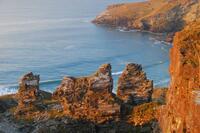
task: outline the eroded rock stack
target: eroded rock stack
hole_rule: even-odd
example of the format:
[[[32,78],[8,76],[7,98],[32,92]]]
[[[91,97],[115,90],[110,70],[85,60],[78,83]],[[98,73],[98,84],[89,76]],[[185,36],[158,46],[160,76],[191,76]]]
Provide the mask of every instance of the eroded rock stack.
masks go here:
[[[94,132],[94,133],[98,132],[153,132],[153,128],[156,123],[157,126],[157,122],[155,119],[155,115],[157,104],[152,103],[142,104],[137,108],[133,105],[127,104],[114,94],[112,93],[113,85],[113,81],[111,73],[111,64],[103,64],[96,72],[90,76],[77,78],[73,77],[65,77],[60,85],[53,94],[43,91],[39,89],[39,75],[35,75],[32,73],[28,73],[21,78],[19,85],[19,90],[17,94],[9,95],[4,97],[0,97],[0,102],[2,109],[0,109],[0,116],[5,120],[0,121],[0,125],[4,124],[8,125],[8,123],[12,125],[13,132],[17,131],[24,132],[30,132],[34,133],[39,132]],[[141,71],[141,66],[134,64],[135,68],[134,71],[131,64],[128,64],[123,74],[132,75],[133,77],[126,76],[130,79],[135,78],[135,79],[139,78],[141,83],[145,83],[145,74]],[[140,84],[136,82],[129,82],[133,80],[126,80],[122,83],[128,84],[136,83],[136,86]],[[8,130],[0,128],[3,132]],[[135,77],[130,73],[134,72]],[[142,95],[137,90],[138,95]],[[145,99],[147,97],[141,96]]]
[[[120,112],[120,102],[117,98],[112,92],[113,84],[113,80],[111,74],[111,65],[109,64],[104,64],[98,69],[96,73],[90,76],[86,77],[75,78],[73,77],[65,77],[62,82],[60,86],[58,87],[53,95],[53,97],[58,99],[61,100],[62,105],[64,109],[65,114],[70,117],[80,119],[84,119],[99,123],[101,123],[105,121],[113,120],[117,120],[119,116]]]
[[[197,22],[192,23],[188,26],[182,31],[176,34],[173,47],[171,50],[170,57],[171,61],[170,68],[171,80],[170,87],[168,91],[167,100],[167,104],[161,112],[160,117],[161,115],[161,120],[160,120],[163,133],[199,133],[200,129],[200,71],[200,21],[195,21]]]
[[[18,100],[18,104],[17,108],[16,113],[21,113],[25,111],[30,111],[28,110],[33,109],[36,103],[40,102],[41,99],[39,93],[39,82],[40,78],[39,75],[35,75],[31,72],[27,74],[22,77],[19,82],[19,89],[17,94]]]
[[[132,64],[128,64],[119,78],[118,82],[117,95],[120,98],[126,103],[133,104],[131,105],[136,105],[144,103],[149,102],[151,101],[151,97],[153,90],[153,81],[147,79],[145,72],[142,70],[142,66],[141,65],[130,63]]]

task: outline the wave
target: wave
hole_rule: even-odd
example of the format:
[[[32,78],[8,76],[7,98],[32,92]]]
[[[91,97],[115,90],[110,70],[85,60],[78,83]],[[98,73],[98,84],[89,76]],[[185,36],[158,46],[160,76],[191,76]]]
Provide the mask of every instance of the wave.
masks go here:
[[[161,80],[155,83],[154,82],[154,86],[159,86],[168,85],[170,81],[170,78],[166,78],[166,79]]]
[[[162,33],[157,33],[145,30],[135,29],[129,29],[125,27],[118,27],[117,30],[121,32],[138,32],[145,33],[149,33],[153,35],[157,35],[161,36],[164,34]]]
[[[115,76],[122,74],[123,71],[118,71],[120,72],[113,72],[112,75]]]
[[[115,30],[122,32],[140,32],[137,30],[130,30],[126,28],[124,28],[120,27],[122,28],[118,28]]]
[[[7,85],[0,85],[0,96],[3,95],[9,94],[13,94],[17,92],[18,85],[14,84],[9,84]]]
[[[40,81],[40,85],[43,85],[48,84],[57,83],[62,81],[62,79],[55,79],[53,80],[48,80]]]
[[[153,37],[149,37],[149,40],[153,41],[155,45],[156,44],[165,44],[171,46],[172,44],[172,43],[161,40],[157,39]]]
[[[0,85],[0,95],[11,94],[16,93],[18,89],[19,85],[17,84],[3,84],[5,85]],[[55,79],[53,80],[48,80],[40,81],[40,85],[43,86],[50,84],[55,84],[55,83],[59,84],[62,80],[63,79]],[[42,89],[44,88],[42,87],[41,87]],[[48,89],[47,91],[49,91]]]

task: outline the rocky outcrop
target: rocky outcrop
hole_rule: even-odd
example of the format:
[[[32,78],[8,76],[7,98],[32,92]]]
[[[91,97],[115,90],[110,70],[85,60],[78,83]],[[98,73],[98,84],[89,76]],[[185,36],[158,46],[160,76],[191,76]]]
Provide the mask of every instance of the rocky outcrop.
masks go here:
[[[159,33],[166,33],[170,34],[167,37],[167,41],[172,41],[172,37],[169,37],[174,33],[177,31],[181,30],[184,26],[191,22],[196,20],[196,19],[200,18],[200,1],[198,0],[147,0],[149,1],[134,3],[120,4],[109,6],[106,11],[105,11],[96,17],[93,21],[93,23],[113,26],[114,27],[122,27],[122,28],[127,30],[134,29],[144,30]]]
[[[0,113],[4,113],[5,112],[11,108],[15,106],[17,106],[17,102],[15,98],[15,95],[10,95],[6,96],[1,96],[0,101]]]
[[[31,110],[35,108],[36,104],[37,104],[41,102],[41,98],[39,88],[39,79],[40,81],[39,75],[35,75],[31,72],[27,74],[26,74],[20,79],[19,83],[19,87],[17,95],[18,101],[18,105],[15,113],[18,114],[23,114],[23,113]]]
[[[149,102],[151,101],[151,97],[153,90],[153,81],[148,80],[144,71],[142,71],[142,69],[141,65],[135,64],[131,63],[133,64],[128,64],[123,72],[120,76],[118,82],[117,92],[117,96],[121,99],[126,103],[134,105],[136,105]]]
[[[120,115],[120,102],[117,98],[112,92],[113,86],[113,80],[111,74],[111,65],[109,64],[105,64],[100,67],[96,73],[90,76],[86,77],[75,78],[73,77],[65,77],[62,82],[60,86],[58,87],[54,93],[54,98],[58,98],[61,102],[64,109],[65,114],[70,117],[78,119],[84,119],[99,123],[100,123],[111,120],[117,120]]]
[[[126,80],[122,79],[120,83],[135,85],[133,92],[141,97],[137,101],[144,104],[138,106],[127,103],[112,93],[113,85],[113,81],[111,73],[111,64],[104,64],[93,74],[89,76],[77,78],[73,77],[65,77],[54,93],[52,94],[43,91],[39,89],[39,75],[35,75],[32,73],[27,74],[22,77],[19,83],[19,90],[17,94],[2,96],[0,96],[0,119],[0,132],[9,133],[24,133],[31,132],[29,133],[47,132],[52,133],[69,132],[76,133],[77,131],[81,133],[89,132],[94,133],[117,132],[158,132],[157,128],[154,129],[158,124],[155,116],[158,104],[153,102],[147,103],[143,103],[149,101],[144,90],[145,86],[152,82],[146,79],[146,77],[140,65],[132,64],[128,64],[122,75],[128,79]],[[136,98],[130,99],[131,103],[135,102]],[[141,89],[142,92],[142,93],[138,91]],[[127,85],[122,87],[128,87]],[[127,96],[127,93],[123,94]],[[140,88],[139,85],[143,86]],[[121,95],[123,97],[122,92]]]
[[[165,104],[166,103],[165,99],[166,101],[166,94],[168,90],[168,88],[154,88],[153,91],[152,97],[152,101],[160,104]]]
[[[199,133],[200,129],[200,118],[199,120],[200,114],[200,19],[199,21],[194,22],[189,25],[182,31],[177,33],[174,40],[174,45],[170,52],[170,56],[171,62],[170,67],[171,81],[167,96],[167,105],[162,108],[160,116],[161,127],[164,133],[172,132],[175,133]]]

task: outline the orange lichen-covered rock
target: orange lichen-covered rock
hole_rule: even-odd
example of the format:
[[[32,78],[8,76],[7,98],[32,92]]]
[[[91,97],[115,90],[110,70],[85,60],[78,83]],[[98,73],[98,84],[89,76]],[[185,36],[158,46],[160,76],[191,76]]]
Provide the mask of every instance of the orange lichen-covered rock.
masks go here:
[[[39,92],[40,94],[39,89],[39,79],[40,81],[39,75],[33,75],[33,73],[31,72],[27,74],[22,77],[19,82],[19,89],[17,95],[18,101],[18,105],[16,111],[16,113],[21,113],[25,111],[27,111],[32,108],[34,108],[35,104],[40,102],[41,98]]]
[[[141,65],[131,63],[127,65],[123,72],[120,76],[118,82],[117,92],[117,96],[122,99],[125,103],[128,103],[134,105],[145,103],[151,101],[151,97],[153,90],[153,81],[147,79],[145,72],[143,71]]]
[[[150,102],[152,103],[147,103],[134,107],[132,111],[128,120],[128,122],[136,126],[141,125],[143,125],[151,122],[156,121],[157,109],[158,106],[160,106],[156,103]]]
[[[112,92],[113,84],[113,80],[111,74],[111,65],[109,64],[105,64],[100,67],[96,73],[90,76],[86,77],[75,78],[73,77],[65,77],[63,80],[61,84],[56,90],[53,95],[53,97],[58,99],[61,100],[62,105],[64,109],[65,114],[70,117],[78,119],[84,119],[99,123],[101,123],[105,121],[114,120],[118,119],[120,112],[120,102],[117,98]]]
[[[200,118],[199,120],[200,114],[200,20],[192,23],[181,31],[176,34],[173,47],[171,50],[170,55],[171,62],[170,67],[171,81],[167,96],[167,102],[166,100],[167,105],[163,107],[161,111],[160,118],[160,125],[164,133],[172,132],[175,133],[199,133],[200,129]]]

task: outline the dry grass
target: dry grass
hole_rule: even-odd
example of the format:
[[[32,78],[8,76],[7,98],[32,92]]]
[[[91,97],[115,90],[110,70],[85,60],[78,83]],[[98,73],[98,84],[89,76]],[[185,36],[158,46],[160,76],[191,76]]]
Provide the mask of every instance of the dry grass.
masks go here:
[[[151,103],[147,103],[134,107],[132,111],[131,115],[128,121],[130,123],[136,126],[146,124],[154,120],[156,120],[156,116],[157,108],[159,105],[157,103],[153,103],[153,102]]]

